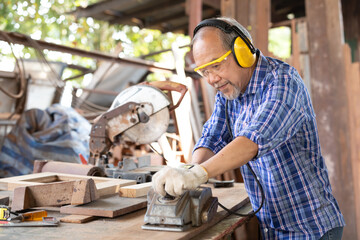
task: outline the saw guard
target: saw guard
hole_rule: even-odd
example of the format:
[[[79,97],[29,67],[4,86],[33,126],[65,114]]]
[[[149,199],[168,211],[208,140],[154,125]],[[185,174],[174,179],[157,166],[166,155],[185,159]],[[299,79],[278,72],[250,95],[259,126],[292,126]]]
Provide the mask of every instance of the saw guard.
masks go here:
[[[122,120],[122,115],[109,120],[107,126],[109,138],[114,142],[117,135],[122,134],[123,140],[141,144],[151,143],[159,139],[162,134],[167,130],[169,123],[170,116],[168,107],[170,102],[165,94],[160,90],[154,87],[146,85],[136,85],[126,89],[117,96],[109,110],[109,111],[122,105],[129,102],[134,102],[142,106],[141,111],[150,117],[147,122],[139,122],[130,127],[125,131],[123,133]]]

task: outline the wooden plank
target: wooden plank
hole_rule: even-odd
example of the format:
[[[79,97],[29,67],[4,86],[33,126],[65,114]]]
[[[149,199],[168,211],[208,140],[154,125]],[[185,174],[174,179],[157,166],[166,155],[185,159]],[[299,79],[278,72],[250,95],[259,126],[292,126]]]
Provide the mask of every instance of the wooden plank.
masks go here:
[[[119,195],[121,197],[134,198],[139,197],[146,196],[152,185],[152,182],[147,182],[149,183],[145,183],[133,185],[122,187],[120,188]]]
[[[175,109],[175,113],[177,125],[177,129],[178,129],[181,142],[181,148],[185,161],[186,162],[190,162],[192,154],[192,150],[195,144],[194,141],[194,135],[192,130],[193,128],[191,124],[190,117],[191,119],[191,112],[188,110],[191,109],[191,98],[190,94],[186,94],[183,99],[179,107]],[[172,81],[178,82],[184,84],[188,87],[190,86],[192,80],[189,78],[185,78],[185,74],[184,74],[179,70],[178,72],[179,76],[173,76]],[[174,93],[172,97],[173,102],[177,102],[180,96],[178,94]],[[176,57],[176,54],[173,55]],[[181,56],[177,56],[178,58]]]
[[[215,100],[216,90],[209,84],[204,79],[200,79],[201,88],[202,92],[204,108],[205,116],[205,121],[207,121],[210,117],[214,109],[214,104]]]
[[[40,185],[20,187],[14,189],[14,196],[12,202],[12,210],[15,211],[26,209],[33,207],[52,206],[59,206],[67,204],[82,204],[90,202],[98,198],[95,185],[93,179],[85,179],[87,180],[82,180],[62,182],[52,183]]]
[[[6,178],[0,179],[0,190],[8,190],[13,191],[16,187],[27,186],[41,185],[57,181],[70,181],[88,179],[94,179],[98,193],[100,197],[105,195],[109,195],[118,193],[120,187],[129,185],[136,184],[136,180],[117,179],[102,177],[86,176],[70,174],[58,173],[53,173],[45,172],[43,173],[38,173],[20,176]]]
[[[106,198],[102,198],[87,204],[75,206],[70,205],[61,207],[60,210],[61,213],[70,214],[76,214],[93,216],[108,217],[112,218],[118,216],[122,215],[147,207],[147,201],[146,197],[138,198],[123,198],[116,195]]]
[[[61,221],[59,222],[72,223],[84,223],[92,221],[98,219],[96,216],[77,215],[69,215],[64,217],[63,217],[59,219]]]
[[[192,125],[193,138],[196,143],[199,139],[201,135],[202,129],[202,125],[203,125],[201,117],[199,105],[197,92],[195,88],[194,80],[190,78],[188,78],[188,88],[191,99],[190,117],[191,127]]]

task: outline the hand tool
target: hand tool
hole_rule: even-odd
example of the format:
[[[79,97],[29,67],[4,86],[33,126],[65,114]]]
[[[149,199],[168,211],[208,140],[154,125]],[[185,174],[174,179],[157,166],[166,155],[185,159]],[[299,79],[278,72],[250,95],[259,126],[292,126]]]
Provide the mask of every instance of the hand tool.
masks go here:
[[[2,205],[0,207],[0,219],[1,221],[5,221],[10,218],[11,214],[10,209],[8,206]]]
[[[56,218],[52,217],[43,217],[42,221],[36,221],[20,222],[2,221],[0,221],[0,227],[54,227],[59,225],[59,221]]]
[[[144,218],[144,224],[141,229],[150,230],[175,231],[185,231],[191,227],[197,227],[207,222],[210,222],[216,213],[218,205],[218,201],[217,197],[212,197],[212,192],[210,187],[199,187],[198,189],[185,191],[181,196],[175,197],[168,195],[163,197],[157,193],[152,189],[149,192],[147,197],[148,201],[147,211]]]
[[[39,211],[35,211],[24,213],[19,214],[15,217],[11,217],[7,220],[10,221],[14,222],[16,221],[20,222],[27,221],[43,221],[43,218],[46,217],[47,217],[47,211],[43,210],[37,210]]]

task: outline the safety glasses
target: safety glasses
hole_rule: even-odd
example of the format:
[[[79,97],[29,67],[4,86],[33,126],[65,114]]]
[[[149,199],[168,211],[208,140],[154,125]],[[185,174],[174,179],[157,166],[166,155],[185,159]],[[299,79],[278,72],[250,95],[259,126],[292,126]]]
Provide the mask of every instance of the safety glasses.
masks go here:
[[[221,63],[226,60],[227,60],[228,55],[233,51],[230,50],[220,57],[208,63],[202,65],[194,69],[194,71],[204,77],[208,77],[210,73],[214,73],[216,74],[220,72],[221,68]],[[208,67],[209,65],[210,67],[210,68]]]

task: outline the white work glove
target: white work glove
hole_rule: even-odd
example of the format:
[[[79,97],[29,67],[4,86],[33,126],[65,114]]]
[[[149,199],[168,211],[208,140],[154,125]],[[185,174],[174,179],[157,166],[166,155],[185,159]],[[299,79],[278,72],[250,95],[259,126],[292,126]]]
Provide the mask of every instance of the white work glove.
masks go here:
[[[152,184],[155,191],[164,197],[167,193],[173,196],[178,196],[182,194],[186,190],[190,190],[195,189],[203,183],[207,182],[208,178],[208,174],[206,170],[201,166],[197,164],[185,164],[178,167],[171,167],[167,166],[161,170],[156,173],[152,178]]]

